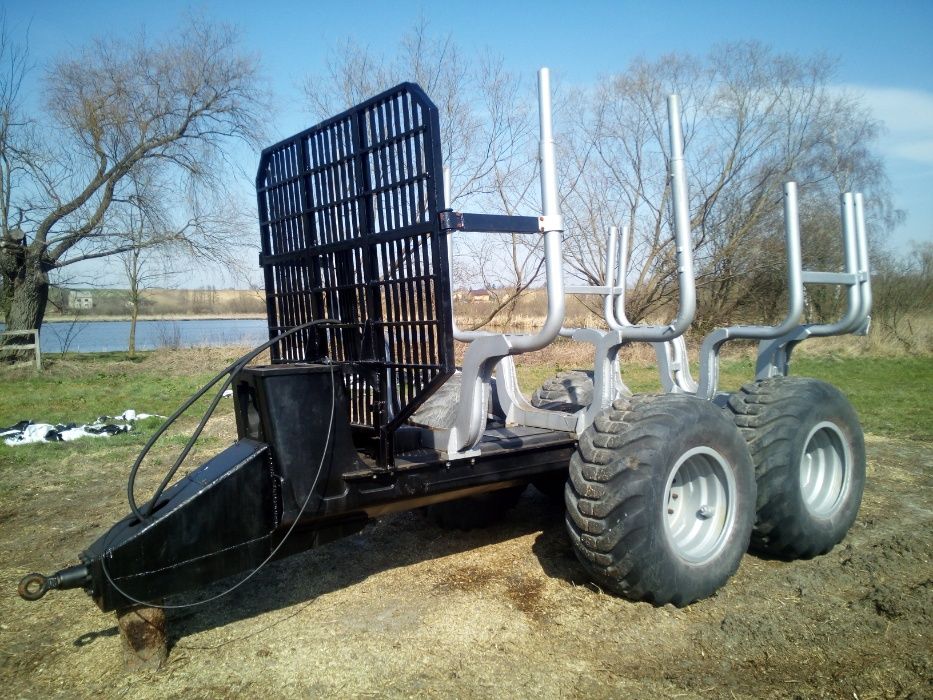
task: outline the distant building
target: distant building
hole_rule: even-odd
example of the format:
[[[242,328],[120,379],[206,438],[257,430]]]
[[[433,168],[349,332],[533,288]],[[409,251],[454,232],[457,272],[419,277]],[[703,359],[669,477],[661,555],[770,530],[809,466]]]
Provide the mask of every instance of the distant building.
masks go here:
[[[490,291],[485,289],[476,289],[468,291],[468,301],[481,302],[487,302],[492,300],[492,295]]]
[[[89,292],[72,291],[69,293],[68,306],[72,309],[93,309],[93,295]]]

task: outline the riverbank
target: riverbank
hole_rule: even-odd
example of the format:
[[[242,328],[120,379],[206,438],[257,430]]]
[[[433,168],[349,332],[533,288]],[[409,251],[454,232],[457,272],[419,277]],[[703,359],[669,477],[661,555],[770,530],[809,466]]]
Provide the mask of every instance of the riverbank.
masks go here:
[[[179,321],[245,320],[265,320],[267,316],[263,313],[209,313],[205,314],[176,314],[140,315],[136,321],[162,322]],[[128,315],[97,315],[93,314],[74,316],[47,314],[43,323],[67,324],[78,322],[129,322],[133,319]]]

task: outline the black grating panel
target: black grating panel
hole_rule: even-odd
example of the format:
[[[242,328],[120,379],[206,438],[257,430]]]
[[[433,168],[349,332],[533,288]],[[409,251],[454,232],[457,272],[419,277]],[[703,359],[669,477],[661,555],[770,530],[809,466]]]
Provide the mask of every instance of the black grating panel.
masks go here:
[[[315,318],[339,321],[341,328],[314,328],[288,337],[272,348],[274,363],[314,361],[326,357],[345,365],[351,424],[384,437],[396,427],[454,371],[446,237],[439,227],[438,212],[444,206],[437,109],[416,84],[402,84],[318,125],[263,151],[256,180],[270,337]]]

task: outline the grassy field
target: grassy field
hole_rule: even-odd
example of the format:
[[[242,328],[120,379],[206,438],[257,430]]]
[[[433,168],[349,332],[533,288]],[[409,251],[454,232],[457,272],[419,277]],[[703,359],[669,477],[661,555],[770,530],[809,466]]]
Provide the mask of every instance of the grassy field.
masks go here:
[[[571,551],[561,512],[531,488],[497,526],[465,533],[442,531],[415,511],[378,518],[361,533],[274,563],[219,604],[169,613],[170,655],[159,673],[125,674],[114,617],[102,615],[80,591],[58,592],[32,604],[12,594],[22,574],[65,566],[126,512],[126,471],[160,419],[142,423],[135,432],[110,438],[0,448],[0,682],[9,697],[412,697],[709,697],[924,697],[928,696],[933,669],[928,653],[933,606],[928,563],[933,547],[931,462],[933,365],[930,358],[801,353],[792,372],[830,380],[850,396],[866,429],[869,479],[859,518],[846,540],[827,555],[791,563],[748,554],[730,583],[713,597],[682,609],[627,602],[592,587]],[[54,357],[41,375],[26,367],[0,368],[0,426],[22,420],[82,422],[130,409],[166,415],[237,354],[236,348],[145,352],[132,361],[121,353]],[[555,371],[581,366],[581,348],[560,344],[518,366],[523,389],[528,393]],[[192,415],[153,451],[137,487],[140,498],[150,494],[197,420]],[[224,401],[189,464],[195,467],[235,437],[231,401]],[[624,364],[625,381],[635,390],[650,390],[657,382],[647,356],[631,355]],[[734,388],[752,377],[752,360],[738,355],[723,362],[723,387]]]
[[[134,360],[122,353],[69,354],[63,358],[51,360],[45,372],[36,373],[25,367],[0,368],[0,381],[4,387],[0,413],[0,427],[25,419],[52,423],[89,421],[106,414],[118,414],[127,408],[164,415],[173,411],[185,398],[236,357],[238,349],[202,348],[173,351],[165,350],[139,353]],[[859,414],[866,433],[927,441],[933,439],[933,360],[929,356],[859,357],[798,354],[792,364],[792,374],[819,378],[837,386],[848,395]],[[558,371],[582,366],[577,355],[559,356],[517,362],[520,382],[527,394]],[[658,381],[654,364],[642,361],[623,363],[623,379],[636,392],[657,391]],[[754,371],[752,358],[726,359],[721,367],[721,387],[731,392],[752,378]],[[131,434],[108,441],[107,445],[141,443],[141,434]],[[2,448],[3,462],[22,451]],[[28,449],[39,454],[46,447]],[[228,413],[223,407],[219,415]]]
[[[26,367],[0,368],[3,398],[0,404],[0,428],[25,419],[49,423],[90,422],[102,415],[118,415],[130,408],[140,412],[167,415],[239,353],[236,348],[203,348],[173,351],[163,350],[140,353],[132,360],[123,353],[70,354],[50,361],[45,371],[37,373]],[[867,357],[811,356],[801,353],[792,364],[794,374],[822,379],[837,386],[848,395],[858,413],[866,433],[916,441],[933,441],[933,361],[928,357]],[[23,468],[45,475],[64,492],[87,472],[77,465],[95,465],[114,471],[127,470],[160,419],[150,419],[138,425],[136,431],[103,440],[89,438],[70,443],[50,443],[12,447],[0,443],[0,496],[23,486]],[[581,366],[576,349],[565,346],[544,357],[518,363],[519,381],[527,395],[557,371]],[[168,465],[195,425],[199,412],[193,411],[186,415],[152,451],[139,484],[144,488]],[[196,467],[198,458],[218,451],[235,438],[231,401],[223,401],[188,463]],[[636,392],[657,391],[658,381],[654,364],[638,361],[623,363],[623,379]],[[733,391],[753,376],[753,362],[749,357],[723,361],[720,386]]]

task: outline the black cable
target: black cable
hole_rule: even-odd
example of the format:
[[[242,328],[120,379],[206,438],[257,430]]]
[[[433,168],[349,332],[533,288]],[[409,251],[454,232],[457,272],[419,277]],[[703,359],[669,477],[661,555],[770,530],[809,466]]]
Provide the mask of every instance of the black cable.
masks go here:
[[[128,504],[135,517],[141,522],[148,520],[166,487],[188,455],[236,373],[262,352],[280,340],[301,330],[320,325],[339,326],[349,325],[334,320],[322,319],[307,322],[283,332],[244,355],[216,375],[212,379],[171,414],[149,439],[132,466],[128,479],[127,488]],[[143,460],[157,441],[174,422],[223,377],[228,378],[215,397],[177,459],[165,476],[149,502],[145,514],[139,508],[135,499],[134,491],[136,476]]]
[[[119,594],[135,604],[160,609],[183,609],[199,606],[214,601],[231,593],[253,577],[272,560],[290,536],[303,515],[314,493],[318,482],[323,471],[333,429],[333,423],[336,411],[336,376],[334,370],[334,363],[330,363],[330,368],[332,391],[332,402],[327,434],[323,449],[320,463],[310,489],[298,514],[285,534],[269,555],[248,574],[232,586],[217,594],[195,602],[175,605],[158,604],[140,600],[127,593],[116,584],[106,566],[106,559],[110,547],[106,546],[100,560],[102,570],[111,587]],[[320,323],[318,320],[295,328],[289,332]],[[269,344],[249,354],[251,359]],[[270,344],[287,334],[283,334],[268,342]],[[217,376],[207,388],[220,379],[221,374]]]

